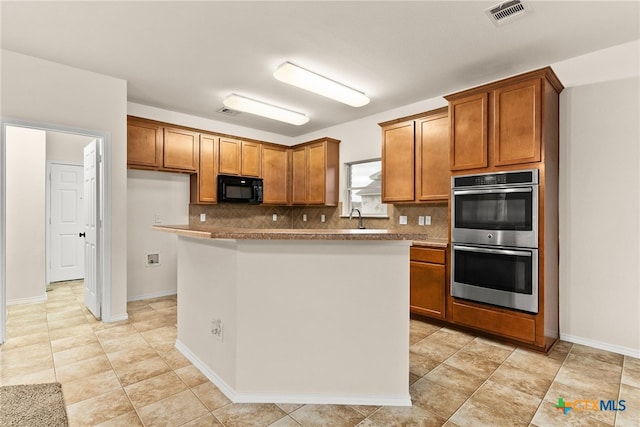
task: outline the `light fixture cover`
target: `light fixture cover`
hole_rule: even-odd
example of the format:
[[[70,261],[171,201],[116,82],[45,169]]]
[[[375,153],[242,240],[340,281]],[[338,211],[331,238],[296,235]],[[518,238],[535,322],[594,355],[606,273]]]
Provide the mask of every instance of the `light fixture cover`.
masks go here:
[[[245,112],[296,125],[303,125],[311,120],[306,115],[290,110],[245,97],[236,94],[232,94],[223,100],[223,104],[227,107],[236,110]]]
[[[354,107],[360,107],[369,103],[370,99],[363,93],[317,74],[295,65],[289,62],[285,62],[273,73],[274,77],[281,81],[292,85],[338,101]]]

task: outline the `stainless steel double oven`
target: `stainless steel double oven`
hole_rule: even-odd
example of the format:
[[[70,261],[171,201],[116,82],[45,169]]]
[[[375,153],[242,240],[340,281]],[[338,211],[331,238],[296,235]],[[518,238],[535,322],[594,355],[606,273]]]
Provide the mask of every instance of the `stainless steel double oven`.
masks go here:
[[[538,313],[538,206],[539,200],[538,169],[452,177],[452,247],[451,294],[455,297],[533,313]]]

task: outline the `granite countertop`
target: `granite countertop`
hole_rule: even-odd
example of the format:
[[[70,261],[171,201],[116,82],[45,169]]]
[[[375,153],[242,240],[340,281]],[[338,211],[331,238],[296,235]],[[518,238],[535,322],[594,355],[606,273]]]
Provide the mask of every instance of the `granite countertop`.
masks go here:
[[[426,234],[418,233],[409,233],[397,230],[377,229],[264,229],[202,227],[186,225],[168,225],[164,226],[154,225],[153,230],[168,232],[180,235],[199,238],[259,240],[410,240],[416,242],[421,242],[421,245],[442,247],[446,247],[447,242],[441,239],[429,239]]]

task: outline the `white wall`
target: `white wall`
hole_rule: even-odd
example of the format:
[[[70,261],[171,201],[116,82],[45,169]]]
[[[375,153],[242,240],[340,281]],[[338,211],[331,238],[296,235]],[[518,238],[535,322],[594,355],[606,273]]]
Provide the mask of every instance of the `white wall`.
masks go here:
[[[2,92],[1,113],[3,118],[54,125],[60,127],[98,131],[107,133],[109,137],[107,142],[110,168],[107,184],[111,194],[111,209],[104,221],[111,221],[111,265],[107,266],[111,281],[111,294],[103,297],[111,303],[103,312],[104,320],[117,320],[126,318],[127,260],[126,158],[126,116],[127,112],[126,95],[126,81],[86,71],[9,51],[2,50],[1,73]]]
[[[190,190],[189,175],[173,173],[133,170],[129,170],[127,182],[127,221],[128,225],[127,254],[127,295],[129,300],[148,298],[177,293],[177,255],[176,251],[177,235],[154,231],[150,228],[155,224],[188,224],[188,217]],[[149,253],[159,253],[160,265],[147,266],[146,260]]]
[[[84,160],[83,155],[83,150],[86,145],[95,138],[79,135],[57,132],[46,132],[47,145],[46,152],[47,161],[56,161],[82,165]]]
[[[46,132],[20,127],[6,127],[6,156],[7,160],[6,171],[6,295],[8,304],[43,301],[46,299],[45,264],[45,208]]]
[[[580,86],[566,89],[561,98],[561,152],[560,259],[561,337],[567,340],[609,349],[640,357],[640,212],[639,199],[640,191],[639,108],[640,79],[637,77]]]

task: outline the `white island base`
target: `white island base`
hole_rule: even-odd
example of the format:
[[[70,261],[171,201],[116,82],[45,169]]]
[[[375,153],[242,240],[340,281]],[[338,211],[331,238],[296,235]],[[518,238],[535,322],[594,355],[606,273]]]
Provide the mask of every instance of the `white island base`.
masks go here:
[[[409,254],[410,240],[231,240],[178,236],[178,334],[176,347],[233,402],[343,404],[409,406]],[[212,333],[212,319],[222,321],[222,340]]]

